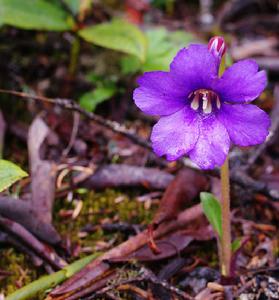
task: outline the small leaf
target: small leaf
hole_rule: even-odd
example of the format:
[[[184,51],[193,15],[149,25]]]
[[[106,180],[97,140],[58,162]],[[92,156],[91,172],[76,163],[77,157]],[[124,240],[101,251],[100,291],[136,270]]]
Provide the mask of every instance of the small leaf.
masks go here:
[[[0,23],[9,25],[25,29],[45,30],[62,31],[71,29],[71,25],[70,18],[71,19],[61,7],[55,5],[49,1],[43,0],[0,0]]]
[[[94,111],[97,105],[111,98],[116,92],[116,87],[113,85],[109,86],[102,86],[98,87],[93,91],[88,92],[84,94],[83,95],[80,100],[80,105],[85,109],[89,111]]]
[[[158,28],[149,30],[146,34],[148,39],[148,44],[147,57],[145,63],[144,61],[143,72],[156,70],[168,71],[170,63],[176,54],[182,47],[186,47],[193,39],[192,35],[188,34],[183,31],[177,31],[171,32],[162,27],[163,28]]]
[[[210,193],[203,192],[201,193],[200,194],[201,202],[203,210],[208,220],[214,229],[218,234],[219,238],[222,238],[222,223],[221,206],[219,201]]]
[[[169,66],[172,60],[175,56],[178,51],[183,47],[185,47],[193,40],[193,36],[183,31],[177,31],[171,32],[162,27],[154,29],[150,29],[146,31],[146,35],[148,42],[146,57],[145,61],[141,63],[138,58],[134,56],[130,56],[122,58],[121,63],[121,69],[124,74],[135,73],[140,70],[144,72],[156,70],[167,71],[169,70]]]
[[[238,238],[236,239],[232,242],[231,247],[233,253],[237,251],[241,246],[242,242],[241,238]]]
[[[76,15],[79,11],[80,6],[81,4],[80,0],[64,0],[64,2],[69,8],[72,12],[72,13]]]
[[[125,53],[134,55],[138,57],[141,61],[145,61],[147,43],[145,35],[134,25],[124,21],[118,20],[114,20],[114,21],[107,23],[91,26],[79,31],[80,36],[87,41],[100,46],[111,49],[120,51]]]
[[[121,70],[123,74],[127,75],[128,74],[133,74],[137,72],[141,69],[142,66],[140,60],[135,56],[130,55],[122,58],[120,62],[121,66]]]
[[[5,160],[0,160],[0,192],[1,192],[7,188],[20,179],[27,176],[29,175],[19,167],[13,163],[9,161]]]

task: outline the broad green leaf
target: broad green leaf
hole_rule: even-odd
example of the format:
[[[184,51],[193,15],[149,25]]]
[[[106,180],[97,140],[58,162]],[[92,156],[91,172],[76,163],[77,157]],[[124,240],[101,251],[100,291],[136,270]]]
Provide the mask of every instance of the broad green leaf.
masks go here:
[[[7,188],[20,179],[27,176],[29,175],[19,167],[13,163],[9,161],[5,160],[0,160],[0,192],[1,192]]]
[[[122,58],[120,62],[121,66],[121,71],[122,73],[127,75],[128,74],[132,74],[136,73],[142,69],[142,65],[139,59],[135,56],[133,56],[129,55]]]
[[[146,51],[147,43],[145,35],[134,25],[124,21],[118,20],[114,20],[114,21],[88,27],[79,31],[80,36],[87,41],[100,46],[111,49],[134,55],[144,62],[146,55]]]
[[[63,31],[71,29],[71,22],[73,22],[64,10],[50,1],[42,0],[0,0],[0,23],[6,24],[24,29],[45,30],[56,31]]]
[[[183,31],[176,31],[172,32],[168,31],[164,28],[158,28],[147,31],[148,45],[147,58],[143,65],[143,72],[149,71],[156,70],[168,71],[170,63],[178,51],[183,47],[187,47],[189,43],[193,40],[193,36]]]
[[[102,86],[98,87],[94,90],[86,93],[81,97],[80,101],[80,105],[85,109],[88,111],[94,111],[97,105],[109,99],[115,94],[117,89],[114,85],[109,85],[111,86]]]
[[[200,193],[201,202],[203,210],[208,220],[214,229],[217,233],[220,239],[221,237],[222,239],[222,223],[221,206],[219,201],[210,193],[209,193],[204,192]]]
[[[157,70],[168,71],[170,63],[180,48],[188,46],[189,42],[193,40],[193,36],[183,31],[177,31],[171,32],[162,27],[162,28],[151,29],[146,32],[147,40],[148,41],[147,52],[145,61],[141,63],[135,56],[131,56],[125,57],[121,60],[121,66],[123,74],[135,73],[140,70],[144,72],[149,71]]]

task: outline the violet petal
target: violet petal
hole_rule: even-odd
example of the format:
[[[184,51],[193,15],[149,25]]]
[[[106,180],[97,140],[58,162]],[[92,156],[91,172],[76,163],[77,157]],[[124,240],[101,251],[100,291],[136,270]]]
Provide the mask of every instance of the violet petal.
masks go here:
[[[166,155],[167,160],[171,161],[175,160],[184,155],[188,152],[194,147],[199,135],[199,115],[188,106],[185,106],[184,108],[173,114],[169,116],[161,117],[159,121],[155,125],[152,132],[151,137],[152,144],[154,152],[159,156]]]
[[[223,104],[218,114],[218,118],[221,123],[225,126],[231,139],[234,144],[241,146],[249,146],[259,144],[264,142],[268,134],[268,129],[270,126],[270,119],[268,115],[262,110],[256,106],[251,104],[239,104],[235,105]]]
[[[258,65],[254,60],[248,59],[237,62],[226,70],[221,78],[214,83],[213,90],[217,92],[223,102],[242,103],[248,102],[252,101],[260,95],[266,86],[267,82],[266,72],[262,71],[258,72]]]
[[[218,74],[218,69],[219,65],[218,60],[208,49],[206,45],[191,44],[188,48],[184,48],[179,51],[172,62],[170,66],[170,74],[183,88],[187,90],[188,94],[198,89],[211,89],[212,80],[217,78]]]
[[[135,103],[141,110],[147,114],[154,115],[168,115],[173,113],[183,108],[186,102],[187,97],[187,93],[184,89],[180,89],[170,76],[169,72],[157,71],[152,72],[146,72],[138,79],[139,87],[135,89],[133,96]]]
[[[189,153],[190,158],[202,169],[212,169],[216,166],[221,166],[224,162],[228,153],[230,145],[230,139],[226,129],[217,119],[215,115],[209,115],[211,116],[204,117],[201,122],[199,139],[196,143],[195,147]]]

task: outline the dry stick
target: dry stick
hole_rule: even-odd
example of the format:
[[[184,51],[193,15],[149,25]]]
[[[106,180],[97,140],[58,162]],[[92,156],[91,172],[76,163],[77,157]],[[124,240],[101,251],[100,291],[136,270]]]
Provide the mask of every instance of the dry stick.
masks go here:
[[[42,101],[55,104],[67,109],[76,111],[97,123],[111,130],[116,133],[121,134],[125,136],[137,144],[142,146],[148,149],[152,149],[151,144],[144,139],[137,136],[130,130],[116,122],[115,121],[107,120],[91,112],[86,111],[75,102],[73,100],[69,99],[56,98],[54,99],[46,97],[41,96],[31,95],[27,93],[15,91],[10,90],[0,89],[0,93],[8,94],[20,97],[26,99],[26,98],[36,100]]]
[[[67,156],[73,146],[75,142],[76,137],[77,137],[79,125],[80,119],[80,114],[78,112],[74,112],[73,115],[73,126],[71,135],[70,140],[66,149],[63,151],[62,156],[65,157]]]
[[[59,257],[55,252],[51,250],[43,244],[34,236],[21,225],[15,222],[5,218],[1,217],[0,218],[0,228],[2,228],[6,231],[14,235],[19,238],[25,243],[30,246],[32,246],[32,251],[36,252],[39,256],[43,258],[50,264],[56,268],[59,269],[65,266],[66,262]]]

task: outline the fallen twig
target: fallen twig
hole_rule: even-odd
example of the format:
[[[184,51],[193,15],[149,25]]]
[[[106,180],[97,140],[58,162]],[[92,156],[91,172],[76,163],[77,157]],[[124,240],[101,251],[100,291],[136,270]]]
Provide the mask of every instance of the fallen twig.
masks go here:
[[[39,256],[44,259],[51,265],[58,269],[63,268],[66,264],[66,262],[59,257],[52,249],[44,245],[34,236],[21,225],[11,220],[1,217],[0,218],[0,227],[4,229],[6,231],[14,235],[21,240],[26,244]]]
[[[141,185],[148,188],[157,189],[165,189],[174,177],[170,174],[164,171],[159,170],[155,168],[148,168],[135,166],[131,166],[122,164],[113,164],[109,165],[105,165],[96,170],[96,172],[84,181],[78,184],[79,186],[93,189],[98,189],[118,187],[132,187]]]
[[[149,149],[151,149],[150,143],[136,135],[133,131],[129,130],[124,126],[114,121],[104,119],[104,118],[99,115],[94,114],[93,112],[89,112],[85,110],[81,107],[74,101],[70,99],[52,98],[34,95],[22,92],[15,91],[11,90],[0,89],[0,93],[8,94],[20,97],[24,99],[30,99],[42,101],[54,104],[70,110],[77,111],[91,120],[111,130],[116,133],[118,133],[125,136],[131,140],[135,143]]]

